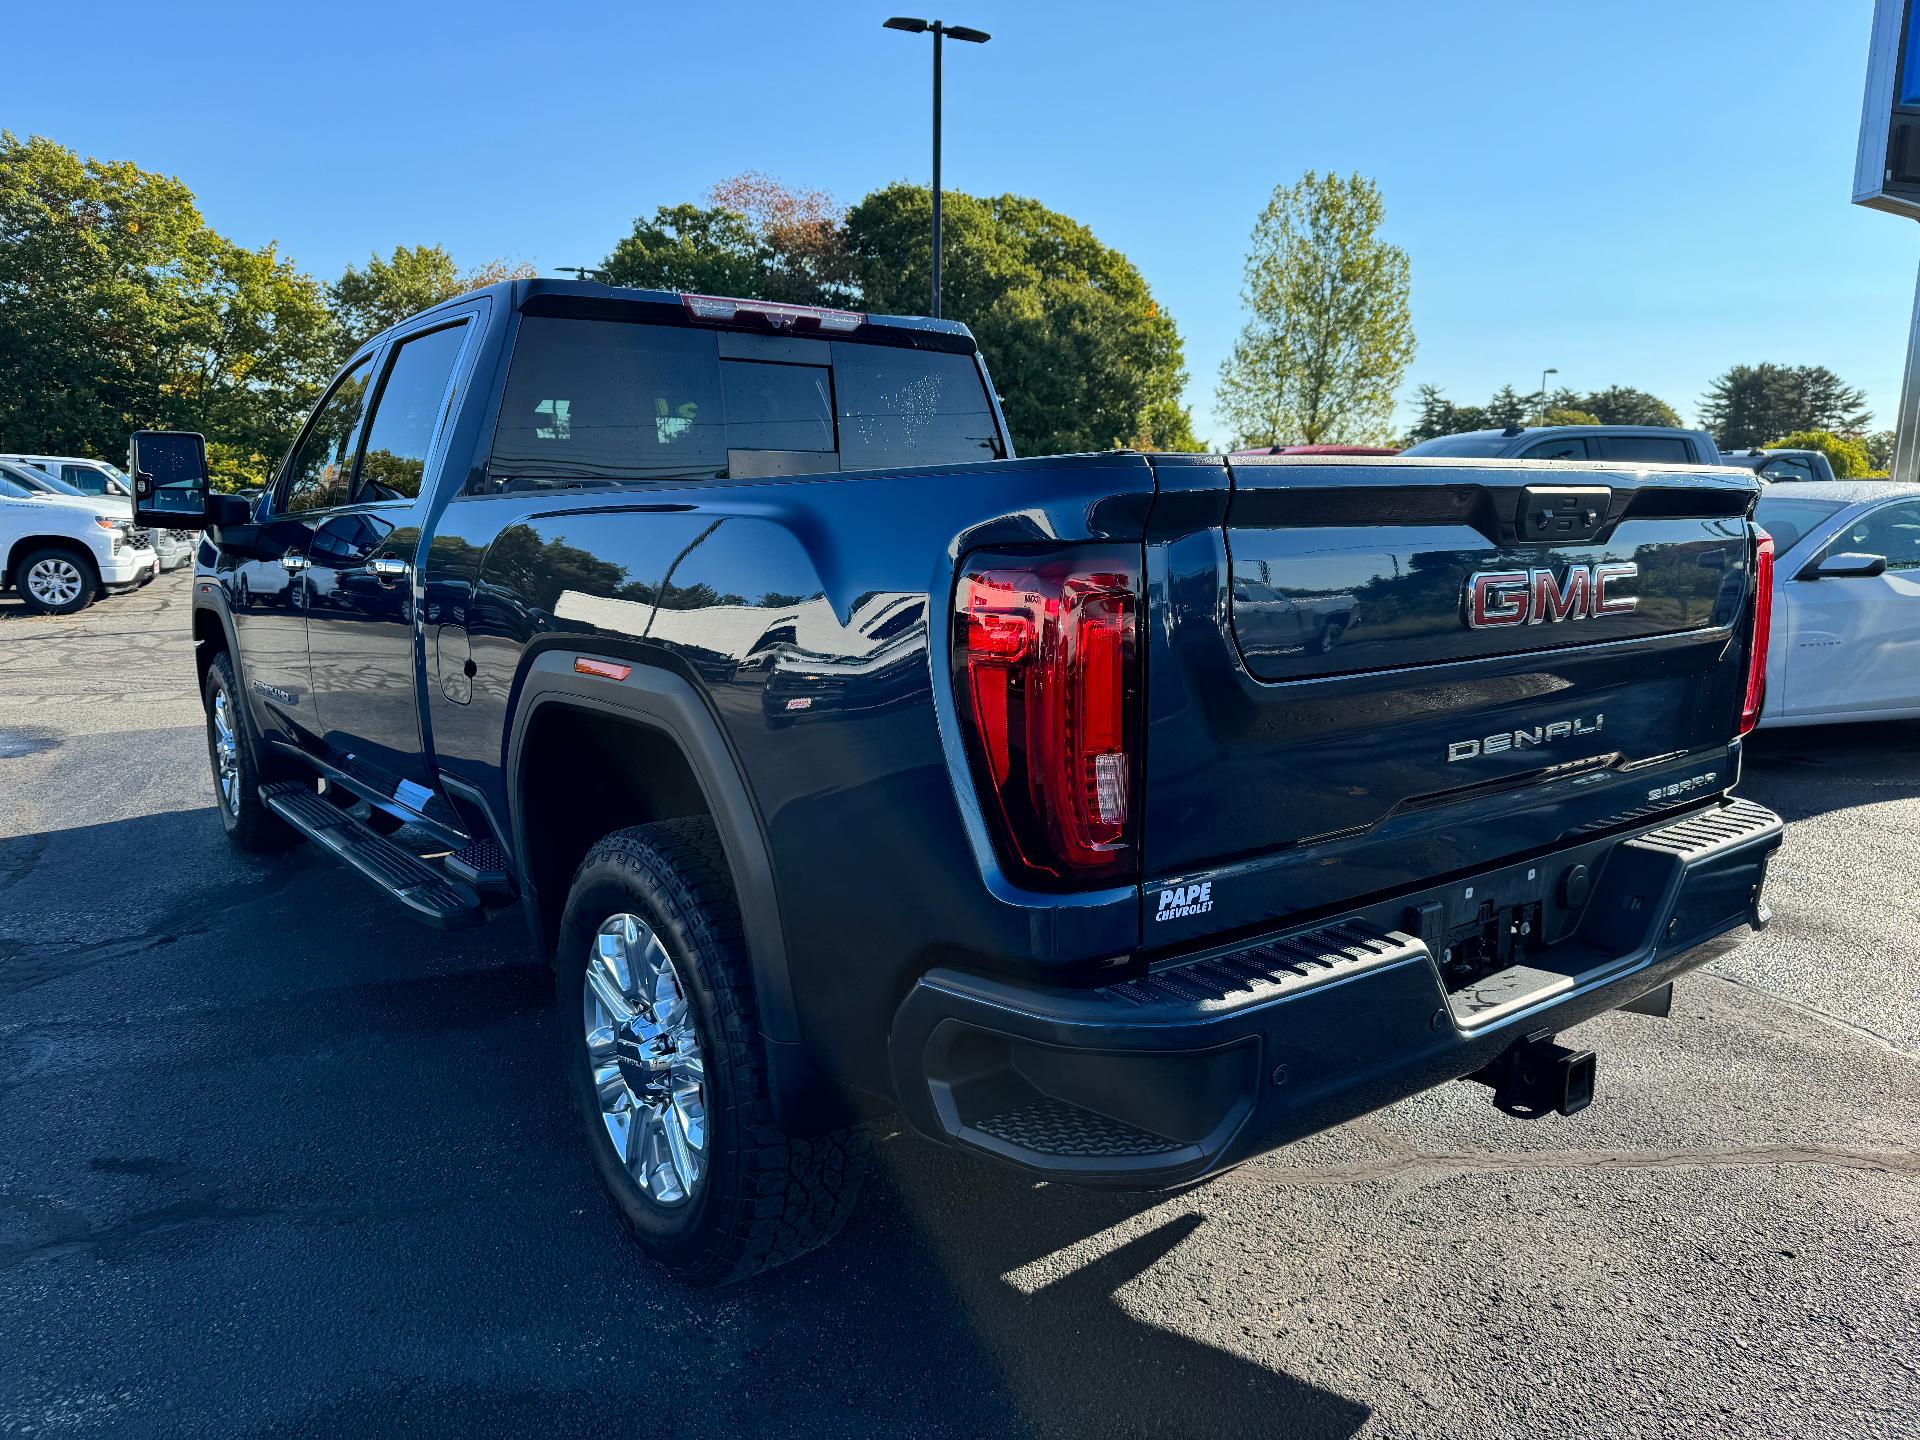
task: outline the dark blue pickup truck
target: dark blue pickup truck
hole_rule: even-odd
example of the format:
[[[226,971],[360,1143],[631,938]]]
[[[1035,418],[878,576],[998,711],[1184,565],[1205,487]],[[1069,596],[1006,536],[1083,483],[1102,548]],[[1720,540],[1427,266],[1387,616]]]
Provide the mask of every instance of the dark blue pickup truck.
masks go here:
[[[897,1111],[921,1135],[1061,1181],[1149,1188],[1186,1182],[1448,1079],[1477,1078],[1514,1114],[1575,1110],[1592,1095],[1593,1057],[1556,1044],[1560,1030],[1611,1008],[1663,1009],[1672,979],[1766,920],[1760,889],[1781,821],[1730,794],[1762,695],[1772,545],[1751,525],[1752,475],[1625,464],[1108,454],[1016,459],[977,347],[961,325],[562,282],[513,281],[446,303],[368,342],[332,383],[255,507],[210,494],[199,436],[142,432],[131,445],[141,524],[204,527],[191,615],[222,822],[249,849],[306,836],[426,923],[456,928],[517,907],[557,972],[567,1075],[597,1168],[644,1250],[693,1281],[738,1279],[831,1237],[859,1190],[866,1120]]]

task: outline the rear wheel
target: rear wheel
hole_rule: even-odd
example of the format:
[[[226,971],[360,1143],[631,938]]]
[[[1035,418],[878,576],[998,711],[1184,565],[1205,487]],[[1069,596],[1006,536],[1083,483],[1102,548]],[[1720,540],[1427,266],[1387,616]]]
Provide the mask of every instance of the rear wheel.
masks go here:
[[[231,658],[224,650],[210,664],[203,689],[209,752],[221,820],[229,839],[241,849],[256,852],[284,848],[297,838],[296,833],[266,806],[257,792],[264,779],[257,772],[245,708],[240,701]]]
[[[595,1166],[629,1232],[649,1256],[693,1284],[736,1281],[797,1257],[833,1238],[853,1208],[865,1169],[865,1136],[856,1130],[795,1139],[774,1125],[738,912],[715,827],[705,819],[681,819],[619,831],[594,845],[576,873],[561,925],[558,984],[567,1076]]]
[[[93,599],[98,589],[98,580],[91,560],[76,551],[60,547],[47,547],[28,554],[21,563],[17,587],[28,608],[42,614],[70,614],[85,608]]]

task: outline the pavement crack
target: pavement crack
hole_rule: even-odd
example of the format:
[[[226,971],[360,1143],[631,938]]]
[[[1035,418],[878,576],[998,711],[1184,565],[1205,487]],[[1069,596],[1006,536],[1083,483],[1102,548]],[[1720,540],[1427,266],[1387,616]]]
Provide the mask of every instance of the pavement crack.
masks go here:
[[[1919,1052],[1876,1030],[1762,986],[1715,970],[1699,972],[1707,977],[1732,985],[1775,1002],[1806,1016],[1823,1022],[1876,1045],[1891,1053],[1910,1059],[1920,1058]]]

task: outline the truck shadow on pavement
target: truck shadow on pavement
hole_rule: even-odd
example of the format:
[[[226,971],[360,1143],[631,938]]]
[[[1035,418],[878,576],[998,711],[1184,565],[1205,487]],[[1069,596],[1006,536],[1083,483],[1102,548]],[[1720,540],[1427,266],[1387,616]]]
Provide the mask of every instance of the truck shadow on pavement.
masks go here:
[[[1171,1328],[1203,1325],[1208,1312],[1204,1290],[1196,1296],[1194,1267],[1169,1258],[1208,1221],[1180,1205],[1179,1196],[1114,1193],[1046,1185],[905,1136],[880,1147],[889,1183],[871,1200],[912,1214],[919,1239],[967,1313],[971,1328],[990,1352],[1023,1414],[1045,1434],[1078,1435],[1347,1437],[1359,1432],[1370,1412],[1363,1404]],[[1068,1254],[1098,1236],[1089,1255]],[[1164,1316],[1164,1324],[1141,1317],[1140,1309]],[[1100,1250],[1111,1233],[1119,1243]]]
[[[0,1267],[0,1316],[35,1312],[35,1326],[0,1338],[0,1419],[53,1413],[74,1388],[138,1397],[115,1416],[121,1433],[166,1433],[177,1425],[355,1434],[443,1424],[452,1405],[469,1433],[622,1431],[655,1414],[672,1434],[1352,1436],[1368,1417],[1364,1406],[1205,1339],[1205,1290],[1176,1255],[1206,1222],[1174,1198],[1051,1187],[900,1134],[881,1141],[874,1183],[845,1235],[824,1251],[741,1287],[688,1291],[649,1267],[620,1230],[590,1171],[559,1072],[551,981],[512,915],[452,936],[417,929],[311,850],[257,858],[230,850],[209,807],[0,840]],[[81,1300],[104,1276],[137,1300],[104,1309]],[[106,981],[131,1007],[98,1003]],[[104,866],[127,876],[100,894]]]
[[[1791,822],[1869,803],[1920,796],[1920,720],[1760,730],[1747,738],[1740,794],[1769,806]]]

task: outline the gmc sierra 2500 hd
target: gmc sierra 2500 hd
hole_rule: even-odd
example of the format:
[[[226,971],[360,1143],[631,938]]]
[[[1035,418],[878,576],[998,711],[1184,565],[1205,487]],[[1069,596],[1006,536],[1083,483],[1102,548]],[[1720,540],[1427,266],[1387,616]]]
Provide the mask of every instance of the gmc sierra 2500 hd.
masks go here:
[[[500,284],[432,309],[365,344],[326,392],[256,506],[210,495],[199,436],[142,432],[131,445],[141,525],[204,526],[191,612],[222,824],[244,848],[307,836],[428,923],[460,927],[516,905],[557,972],[568,1080],[597,1170],[645,1252],[695,1282],[732,1280],[805,1252],[836,1231],[860,1184],[862,1116],[896,1108],[921,1135],[1061,1181],[1152,1188],[1188,1181],[1448,1079],[1476,1077],[1512,1112],[1571,1111],[1591,1095],[1592,1057],[1556,1045],[1561,1029],[1612,1008],[1659,1009],[1672,979],[1766,919],[1760,889],[1781,821],[1730,794],[1762,696],[1772,545],[1748,520],[1759,487],[1747,473],[1623,465],[1103,454],[1017,460],[970,333],[956,324],[540,280]]]

